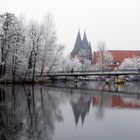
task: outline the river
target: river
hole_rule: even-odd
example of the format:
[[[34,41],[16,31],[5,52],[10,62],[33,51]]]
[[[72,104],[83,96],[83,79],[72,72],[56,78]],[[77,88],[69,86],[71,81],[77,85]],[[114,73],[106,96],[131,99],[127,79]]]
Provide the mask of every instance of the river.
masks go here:
[[[140,82],[129,82],[122,85],[116,85],[112,83],[107,85],[103,82],[98,81],[94,82],[84,81],[74,83],[73,81],[64,83],[60,82],[37,85],[1,85],[0,88],[0,140],[94,140],[138,140],[140,139]]]

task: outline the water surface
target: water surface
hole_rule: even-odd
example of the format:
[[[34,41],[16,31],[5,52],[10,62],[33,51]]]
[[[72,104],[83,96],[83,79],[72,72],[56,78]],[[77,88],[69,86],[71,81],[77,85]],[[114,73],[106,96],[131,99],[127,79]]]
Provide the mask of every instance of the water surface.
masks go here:
[[[80,82],[76,83],[72,82],[68,82],[66,83],[57,83],[32,86],[33,85],[23,86],[25,85],[2,86],[0,88],[0,140],[67,140],[110,140],[116,140],[120,139],[125,140],[140,140],[140,120],[140,83],[127,83],[124,85],[120,85],[118,86],[113,84],[107,85],[102,82]]]

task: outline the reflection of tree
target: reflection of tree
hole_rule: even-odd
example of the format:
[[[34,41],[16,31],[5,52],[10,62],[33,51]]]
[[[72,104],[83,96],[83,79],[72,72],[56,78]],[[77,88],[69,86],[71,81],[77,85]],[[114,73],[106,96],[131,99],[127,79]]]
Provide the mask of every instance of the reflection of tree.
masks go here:
[[[104,101],[103,98],[103,94],[101,94],[100,102],[97,113],[96,114],[98,119],[103,118],[104,111],[103,106]]]
[[[12,92],[8,93],[10,94],[4,93],[4,97],[2,101],[3,102],[0,107],[1,108],[0,111],[0,121],[1,133],[0,135],[1,139],[6,140],[15,139],[15,135],[22,129],[22,123],[19,117],[20,117],[21,114],[19,113],[18,115],[16,114],[19,108],[18,107],[16,98],[15,93],[15,87],[13,84],[10,90]],[[0,89],[1,91],[2,93],[2,89]]]
[[[55,128],[55,121],[59,121],[63,120],[61,113],[61,110],[59,109],[59,105],[61,102],[61,96],[62,95],[58,96],[55,94],[50,93],[43,87],[31,86],[27,86],[23,88],[15,86],[11,86],[13,87],[7,87],[3,89],[5,90],[0,90],[0,139],[4,140],[8,139],[8,140],[12,139],[16,140],[25,139],[31,139],[36,140],[34,139],[43,140],[52,140]]]
[[[99,95],[94,95],[92,98],[92,103],[94,107],[96,104],[97,108],[97,109],[95,113],[96,113],[97,120],[98,119],[103,119],[105,111],[105,107],[109,105],[110,101],[110,95],[106,94],[103,94],[103,92],[101,90]]]
[[[30,124],[28,130],[28,136],[32,139],[38,138],[39,139],[46,139],[51,140],[54,133],[55,126],[54,124],[55,120],[59,120],[57,118],[57,116],[61,116],[59,117],[62,118],[58,107],[60,102],[58,102],[59,99],[54,96],[53,96],[47,92],[47,90],[41,88],[36,89],[32,86],[31,102],[28,98],[28,105],[30,117]],[[34,92],[37,91],[39,92]],[[30,102],[30,107],[29,105]],[[39,93],[41,94],[38,94]]]
[[[74,115],[76,127],[77,126],[80,116],[81,118],[82,124],[83,126],[86,115],[89,111],[90,108],[91,98],[89,95],[79,94],[74,94],[71,96],[70,103],[71,103]]]

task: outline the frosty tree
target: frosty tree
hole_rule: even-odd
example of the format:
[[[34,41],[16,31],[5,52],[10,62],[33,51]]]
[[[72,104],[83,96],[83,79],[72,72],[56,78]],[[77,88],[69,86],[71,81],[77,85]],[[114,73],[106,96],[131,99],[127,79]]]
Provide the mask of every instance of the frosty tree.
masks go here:
[[[41,66],[41,77],[46,67],[47,71],[51,71],[51,70],[53,67],[54,62],[53,62],[55,58],[53,57],[55,57],[54,52],[55,54],[55,49],[57,48],[56,39],[57,41],[56,33],[55,24],[54,26],[53,18],[49,13],[44,19],[42,24],[44,32],[43,35],[43,42],[42,51]]]
[[[99,56],[100,61],[99,59],[100,64],[98,64],[100,68],[101,66],[102,71],[108,64],[111,64],[109,63],[113,60],[113,56],[110,54],[112,53],[110,53],[106,50],[105,43],[106,42],[100,41],[99,40],[97,47],[99,52],[100,58]]]
[[[30,49],[29,61],[28,68],[32,68],[33,72],[32,73],[32,81],[34,81],[36,68],[37,62],[39,61],[40,57],[40,56],[42,45],[43,30],[42,25],[41,27],[38,23],[34,22],[31,22],[28,28],[29,45]]]
[[[89,70],[91,67],[91,60],[88,59],[87,56],[89,54],[89,50],[81,49],[79,53],[78,54],[78,58],[81,63],[81,67],[82,65],[81,70],[84,71]]]
[[[1,14],[0,27],[0,41],[1,59],[1,75],[5,74],[8,69],[8,73],[11,73],[14,81],[18,65],[20,61],[20,57],[22,52],[21,51],[22,46],[23,48],[24,38],[24,37],[22,33],[22,27],[20,21],[14,16],[15,15],[10,13],[6,13],[2,15]]]
[[[61,62],[61,69],[59,70],[66,71],[71,71],[73,68],[74,71],[81,70],[81,64],[78,58],[74,57],[76,58],[73,58],[69,55],[65,57],[64,56]]]
[[[140,57],[136,57],[132,58],[128,58],[123,61],[119,67],[119,69],[136,69],[140,68]]]

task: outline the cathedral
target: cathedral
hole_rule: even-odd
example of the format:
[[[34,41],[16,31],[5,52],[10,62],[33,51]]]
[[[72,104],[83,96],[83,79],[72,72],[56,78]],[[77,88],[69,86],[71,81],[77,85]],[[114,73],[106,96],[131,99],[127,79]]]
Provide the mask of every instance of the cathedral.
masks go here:
[[[84,53],[83,56],[85,59],[92,61],[92,51],[90,42],[88,42],[87,37],[85,31],[84,34],[83,39],[81,39],[81,35],[79,30],[78,32],[75,44],[73,49],[71,53],[71,56],[72,58],[79,57],[80,53]]]

